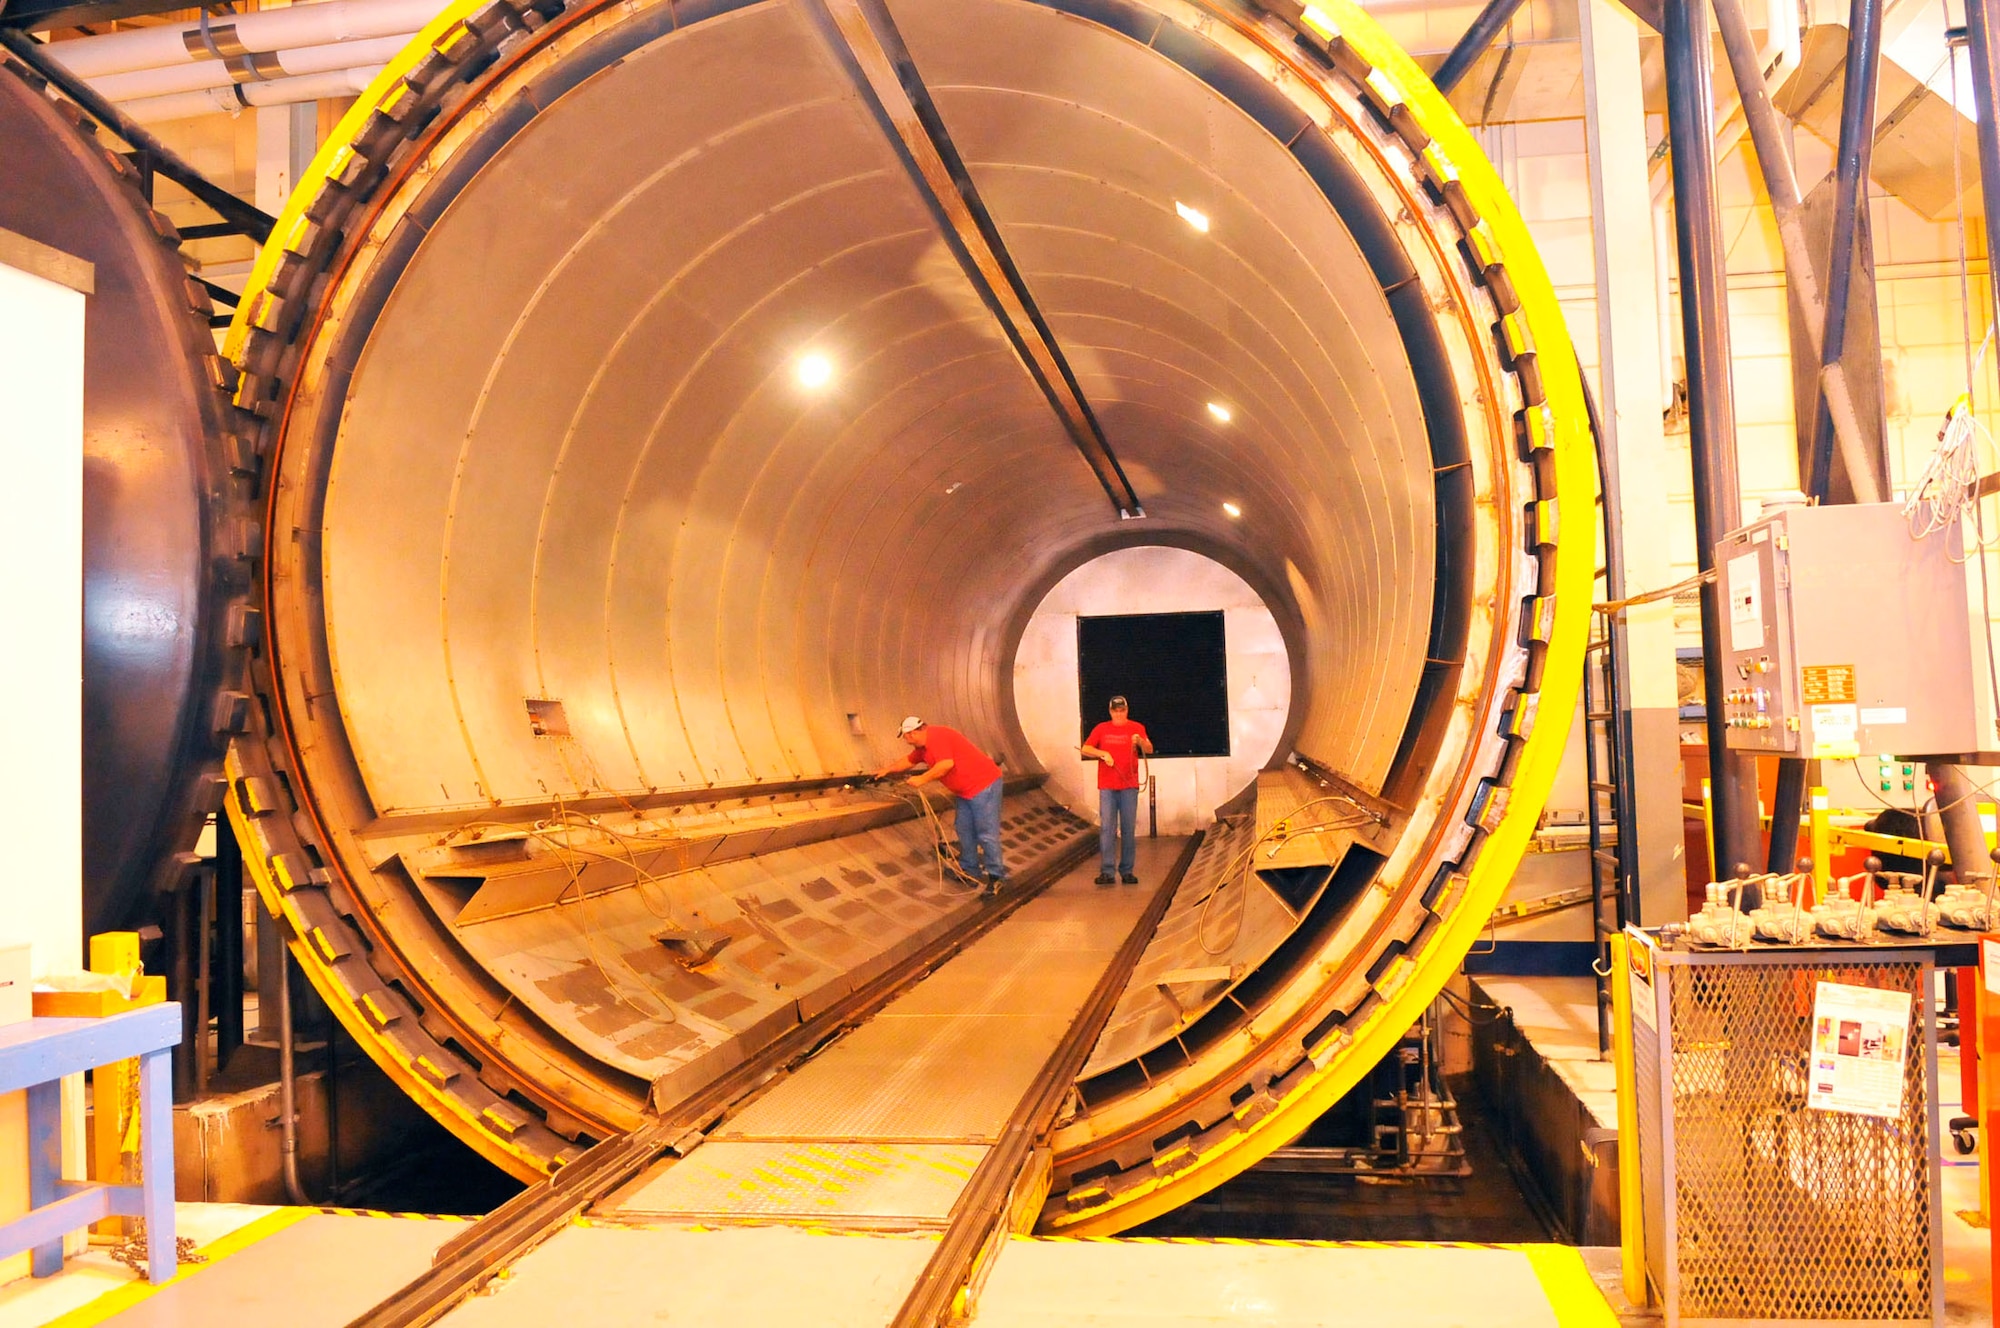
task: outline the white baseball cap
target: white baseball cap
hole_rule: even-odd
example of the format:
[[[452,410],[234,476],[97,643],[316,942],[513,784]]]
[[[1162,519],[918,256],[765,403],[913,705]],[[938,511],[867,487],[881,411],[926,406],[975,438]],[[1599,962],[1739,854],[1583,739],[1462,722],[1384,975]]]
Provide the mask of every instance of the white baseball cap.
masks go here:
[[[927,726],[925,721],[920,717],[914,715],[904,718],[898,730],[898,736],[904,736],[916,730]]]

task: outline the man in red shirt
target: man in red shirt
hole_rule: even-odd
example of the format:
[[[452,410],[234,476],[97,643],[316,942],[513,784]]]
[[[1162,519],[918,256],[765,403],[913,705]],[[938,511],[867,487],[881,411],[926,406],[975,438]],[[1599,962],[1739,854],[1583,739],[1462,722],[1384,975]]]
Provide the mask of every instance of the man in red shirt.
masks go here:
[[[1095,882],[1100,885],[1113,884],[1114,854],[1118,871],[1124,884],[1139,883],[1135,871],[1135,842],[1139,753],[1151,754],[1154,748],[1143,726],[1129,719],[1126,697],[1114,695],[1109,702],[1109,721],[1097,724],[1079,750],[1085,757],[1097,760],[1100,807],[1100,872]],[[1122,826],[1123,839],[1120,853],[1119,831]]]
[[[962,871],[970,878],[985,877],[988,893],[996,893],[1006,874],[1002,858],[1000,827],[1003,784],[1000,768],[959,731],[911,716],[899,727],[899,735],[912,749],[898,762],[877,772],[877,779],[922,765],[927,770],[909,781],[912,788],[939,781],[956,797],[956,825]]]

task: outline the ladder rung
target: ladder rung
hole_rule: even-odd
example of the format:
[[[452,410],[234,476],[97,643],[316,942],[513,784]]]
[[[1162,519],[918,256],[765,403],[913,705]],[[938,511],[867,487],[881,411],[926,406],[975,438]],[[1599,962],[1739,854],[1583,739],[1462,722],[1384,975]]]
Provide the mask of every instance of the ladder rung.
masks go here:
[[[1608,637],[1603,639],[1594,639],[1587,642],[1586,651],[1591,652],[1600,651],[1607,648],[1610,644]]]
[[[1603,865],[1616,869],[1620,864],[1615,852],[1608,849],[1599,849],[1593,851],[1592,855],[1595,860]]]
[[[1589,785],[1591,791],[1607,793],[1616,793],[1617,787],[1614,783],[1599,781],[1591,781]]]
[[[1590,721],[1600,721],[1615,718],[1616,711],[1586,711],[1584,718]]]

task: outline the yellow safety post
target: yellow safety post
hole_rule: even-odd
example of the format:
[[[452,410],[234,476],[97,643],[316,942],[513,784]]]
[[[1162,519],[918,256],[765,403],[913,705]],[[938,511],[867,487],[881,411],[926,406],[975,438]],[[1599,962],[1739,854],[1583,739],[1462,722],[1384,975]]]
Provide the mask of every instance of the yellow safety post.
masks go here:
[[[1637,1091],[1632,1029],[1632,999],[1627,936],[1616,933],[1609,938],[1613,968],[1611,979],[1614,1019],[1614,1052],[1617,1096],[1618,1170],[1622,1280],[1627,1301],[1639,1308],[1648,1303],[1644,1248]]]
[[[1976,804],[1981,825],[1989,852],[2000,844],[2000,812],[1996,812],[1996,804],[1988,801]]]
[[[114,1184],[127,1184],[128,1157],[136,1152],[136,1139],[132,1148],[126,1148],[128,1134],[137,1134],[138,1060],[128,1059],[97,1067],[93,1073],[94,1096],[93,1137],[95,1162],[90,1171],[92,1179]],[[141,967],[140,938],[136,932],[111,932],[94,935],[89,940],[89,972],[112,975],[135,972]],[[93,1224],[94,1233],[117,1236],[128,1234],[133,1218],[110,1217]]]
[[[1701,783],[1702,820],[1710,870],[1709,880],[1720,881],[1728,879],[1729,873],[1716,859],[1714,828],[1714,807],[1711,780],[1705,777]]]
[[[1828,790],[1824,787],[1813,787],[1809,794],[1809,851],[1813,861],[1813,884],[1815,904],[1825,899],[1830,888],[1831,878],[1831,841],[1829,811],[1830,801]]]

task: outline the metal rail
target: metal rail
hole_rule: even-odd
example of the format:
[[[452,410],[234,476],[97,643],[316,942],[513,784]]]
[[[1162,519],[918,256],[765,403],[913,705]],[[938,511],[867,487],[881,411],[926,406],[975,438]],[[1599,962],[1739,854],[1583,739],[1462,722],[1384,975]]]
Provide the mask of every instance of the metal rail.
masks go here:
[[[1143,505],[1116,458],[1069,365],[1004,244],[886,6],[879,0],[818,0],[829,42],[850,64],[858,86],[904,150],[911,174],[936,216],[956,258],[1122,518],[1144,517]]]
[[[842,1032],[875,1014],[902,990],[981,937],[1092,854],[1098,846],[1085,839],[1002,894],[1000,900],[811,1019],[805,1020],[765,1048],[685,1100],[664,1108],[654,1121],[596,1144],[575,1161],[518,1194],[437,1250],[431,1267],[349,1324],[347,1328],[416,1328],[436,1322],[494,1274],[550,1238],[593,1203],[635,1177],[665,1153],[690,1151],[703,1131],[770,1082],[773,1077]]]
[[[1051,1130],[1081,1070],[1174,897],[1204,835],[1198,832],[1190,839],[1100,979],[1061,1042],[954,1203],[944,1235],[891,1324],[891,1328],[937,1328],[960,1304],[960,1294],[973,1285],[989,1253],[1006,1234],[1009,1219],[1030,1197],[1039,1211],[1041,1195],[1022,1192],[1022,1181],[1032,1179],[1030,1161]]]

